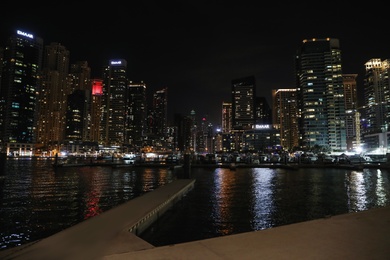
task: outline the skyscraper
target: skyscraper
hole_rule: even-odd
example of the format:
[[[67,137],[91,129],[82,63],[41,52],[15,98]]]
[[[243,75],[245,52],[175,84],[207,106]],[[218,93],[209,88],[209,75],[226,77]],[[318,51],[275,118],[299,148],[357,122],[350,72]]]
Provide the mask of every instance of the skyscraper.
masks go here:
[[[17,151],[23,153],[28,149],[31,153],[35,139],[35,130],[37,114],[37,106],[38,94],[40,90],[40,75],[42,62],[43,42],[41,38],[29,33],[18,30],[15,34],[10,37],[4,50],[4,56],[0,87],[0,140],[8,153],[10,144],[20,143],[29,144],[26,149]]]
[[[104,146],[121,146],[124,144],[126,108],[127,78],[127,61],[123,59],[119,59],[117,60],[110,60],[109,65],[105,68],[103,78],[104,83],[103,88],[103,96],[102,103],[103,115],[101,127],[101,141]]]
[[[370,59],[365,65],[366,72],[364,78],[364,88],[365,114],[368,125],[364,132],[365,133],[383,132],[389,129],[388,125],[390,122],[390,76],[389,78],[390,70],[390,60],[383,60],[376,58],[374,59]]]
[[[57,150],[54,152],[59,152],[60,146],[65,137],[67,101],[68,96],[72,91],[69,79],[69,72],[70,52],[61,44],[53,42],[49,45],[45,46],[44,51],[43,59],[42,80],[41,89],[39,97],[39,115],[37,127],[37,142],[46,146],[48,146],[49,150]]]
[[[69,82],[71,90],[70,97],[68,94],[68,110],[69,108],[69,102],[74,102],[71,97],[80,97],[80,95],[84,95],[84,99],[83,104],[79,103],[79,108],[81,110],[75,109],[75,113],[82,113],[79,115],[83,116],[79,119],[83,122],[82,124],[81,141],[92,141],[91,132],[92,122],[91,109],[92,101],[93,103],[92,96],[91,73],[91,69],[88,65],[88,61],[79,61],[70,65],[70,69],[69,78]],[[66,122],[72,122],[68,117]],[[67,111],[67,115],[71,115],[70,111]],[[66,127],[67,129],[71,126],[67,125]],[[82,94],[80,93],[85,92]]]
[[[357,88],[357,84],[356,79],[358,75],[356,74],[343,74],[344,94],[345,99],[346,119],[346,126],[347,150],[353,150],[360,146],[360,113],[357,111],[358,107]]]
[[[315,39],[304,40],[297,52],[296,61],[296,71],[297,87],[300,94],[300,107],[301,113],[300,128],[303,147],[309,149],[316,145],[326,150],[339,151],[346,151],[346,145],[345,108],[343,79],[342,74],[342,66],[341,51],[338,39],[327,38],[325,39]]]
[[[130,81],[128,85],[127,102],[127,106],[126,121],[125,125],[126,127],[125,144],[129,146],[133,151],[138,151],[142,148],[143,144],[144,137],[146,133],[147,107],[146,88],[146,84],[143,82],[134,82]]]
[[[233,129],[237,130],[241,130],[250,129],[254,126],[255,122],[255,103],[256,93],[255,76],[249,76],[243,78],[232,80],[232,110],[233,114],[232,121],[232,125]]]
[[[89,131],[90,131],[89,137],[91,142],[99,142],[100,138],[100,127],[102,119],[102,106],[103,84],[103,80],[101,79],[93,79],[91,80],[92,88],[91,98],[90,111],[90,123],[89,127],[90,127]]]
[[[272,91],[273,105],[273,121],[275,126],[280,132],[280,143],[284,149],[290,150],[299,146],[298,114],[297,89],[277,89]]]
[[[232,103],[230,102],[222,102],[222,133],[230,133],[232,126]]]
[[[232,80],[232,143],[235,151],[240,151],[244,148],[244,144],[243,135],[244,131],[249,130],[253,128],[256,122],[256,110],[255,105],[256,93],[255,76],[249,76],[241,78]]]

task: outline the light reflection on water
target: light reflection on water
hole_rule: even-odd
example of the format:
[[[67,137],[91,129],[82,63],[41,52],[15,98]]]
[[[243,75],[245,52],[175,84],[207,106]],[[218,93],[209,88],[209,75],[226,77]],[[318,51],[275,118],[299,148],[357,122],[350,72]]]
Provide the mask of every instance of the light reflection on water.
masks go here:
[[[208,238],[270,228],[278,226],[352,212],[390,205],[390,175],[388,170],[366,169],[359,171],[340,169],[324,169],[320,168],[293,170],[261,168],[213,169],[191,168],[191,178],[196,179],[194,189],[190,192],[140,237],[156,246],[174,244]],[[101,213],[143,194],[175,180],[180,171],[174,172],[165,168],[120,168],[100,167],[62,168],[55,172],[51,166],[52,161],[40,160],[7,161],[5,177],[0,179],[0,248],[13,247],[46,237]]]
[[[154,189],[173,181],[175,177],[169,169],[163,168],[144,169],[138,168],[128,168],[94,167],[60,168],[55,171],[52,167],[52,161],[48,160],[8,160],[3,170],[5,170],[4,177],[0,178],[0,248],[2,249],[24,244],[46,237],[101,213]]]
[[[257,168],[238,168],[233,171],[229,169],[204,169],[192,168],[191,177],[196,179],[194,190],[192,191],[143,234],[139,237],[156,246],[168,245],[233,234],[254,231],[336,215],[390,205],[390,175],[388,170],[365,169],[361,171],[354,171],[343,169],[317,168],[303,168],[296,171],[281,169]]]

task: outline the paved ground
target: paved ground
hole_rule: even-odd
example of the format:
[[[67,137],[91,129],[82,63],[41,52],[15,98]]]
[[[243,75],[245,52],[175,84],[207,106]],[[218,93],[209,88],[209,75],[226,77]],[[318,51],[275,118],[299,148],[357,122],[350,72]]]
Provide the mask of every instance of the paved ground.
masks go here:
[[[366,211],[335,216],[327,218],[283,226],[260,231],[239,234],[161,247],[155,247],[128,231],[131,226],[166,201],[180,190],[191,184],[191,180],[179,180],[153,191],[65,230],[45,239],[26,245],[0,252],[0,259],[56,260],[65,259],[101,259],[105,260],[144,259],[333,259],[385,259],[390,260],[390,207],[377,208]]]

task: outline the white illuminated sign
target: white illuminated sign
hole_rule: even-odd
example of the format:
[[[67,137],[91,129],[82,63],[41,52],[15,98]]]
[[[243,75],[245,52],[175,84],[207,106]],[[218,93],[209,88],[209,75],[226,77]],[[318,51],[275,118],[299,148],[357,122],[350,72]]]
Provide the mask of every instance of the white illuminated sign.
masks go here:
[[[270,125],[257,125],[259,124],[255,125],[255,129],[269,129],[270,127]]]
[[[111,61],[111,65],[120,65],[121,63],[121,61]]]
[[[28,33],[18,30],[17,29],[17,34],[20,35],[33,39],[34,37],[32,34]]]

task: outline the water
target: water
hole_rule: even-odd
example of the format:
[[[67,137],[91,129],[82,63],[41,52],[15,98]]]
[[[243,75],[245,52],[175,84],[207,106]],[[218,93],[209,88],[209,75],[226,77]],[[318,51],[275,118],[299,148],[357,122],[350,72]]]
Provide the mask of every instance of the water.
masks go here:
[[[53,160],[35,160],[27,159],[17,160],[9,159],[3,168],[4,175],[0,179],[0,249],[13,247],[47,237],[141,195],[173,181],[176,177],[169,169],[161,168],[151,168],[147,169],[135,168],[85,167],[58,168],[55,172],[52,166]]]
[[[390,205],[390,174],[389,170],[365,169],[360,171],[341,169],[323,169],[319,168],[295,170],[258,168],[217,169],[191,168],[191,178],[196,179],[194,189],[190,192],[140,237],[156,246],[168,245],[227,235],[264,229],[341,214],[366,210]],[[175,180],[182,172],[163,168],[126,168],[96,167],[62,168],[55,171],[51,168],[52,161],[40,160],[7,160],[4,177],[0,179],[0,247],[4,249],[28,243],[51,235],[143,194]]]
[[[360,171],[340,169],[323,169],[319,168],[295,170],[259,168],[238,168],[235,172],[228,169],[212,169],[192,170],[192,177],[197,179],[194,190],[190,193],[159,221],[140,237],[156,246],[168,245],[221,236],[259,230],[352,212],[356,212],[378,207],[390,206],[390,174],[388,170],[366,169]]]

